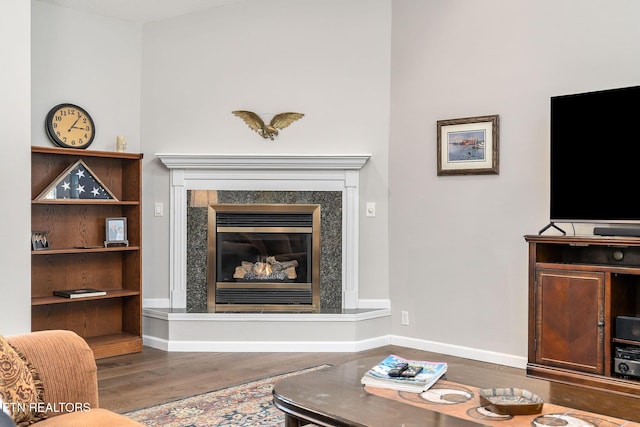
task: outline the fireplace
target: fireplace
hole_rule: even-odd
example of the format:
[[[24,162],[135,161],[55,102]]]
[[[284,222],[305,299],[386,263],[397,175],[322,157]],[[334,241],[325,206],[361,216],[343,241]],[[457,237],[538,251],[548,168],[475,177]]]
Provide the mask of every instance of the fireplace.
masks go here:
[[[265,311],[278,312],[319,311],[320,304],[320,205],[288,204],[211,204],[208,210],[208,249],[207,306],[218,312],[246,312]]]
[[[215,317],[215,310],[208,307],[209,286],[208,249],[208,204],[222,203],[245,204],[268,203],[305,204],[320,204],[322,208],[321,222],[322,226],[320,280],[320,313],[327,309],[333,313],[356,309],[360,306],[358,270],[359,250],[359,172],[371,156],[367,154],[235,154],[161,153],[156,155],[170,171],[169,295],[166,302],[161,299],[145,299],[146,307],[168,307],[172,310],[184,311],[195,316],[204,311]],[[192,208],[188,202],[189,192],[201,190],[228,194],[223,198]]]

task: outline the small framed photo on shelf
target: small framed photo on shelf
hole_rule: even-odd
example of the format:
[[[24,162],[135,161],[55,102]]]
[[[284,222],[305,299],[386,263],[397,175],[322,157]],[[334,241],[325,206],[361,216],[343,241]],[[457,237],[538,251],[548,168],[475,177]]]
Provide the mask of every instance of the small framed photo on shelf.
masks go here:
[[[109,244],[123,244],[129,247],[129,243],[127,237],[127,217],[116,217],[114,218],[106,218],[105,223],[105,236],[106,236],[104,244],[106,248]]]
[[[437,175],[498,174],[498,139],[499,115],[490,115],[458,119],[442,120],[437,121]]]
[[[31,233],[31,244],[32,250],[46,250],[50,248],[50,245],[48,237],[48,233],[44,231],[37,231]]]

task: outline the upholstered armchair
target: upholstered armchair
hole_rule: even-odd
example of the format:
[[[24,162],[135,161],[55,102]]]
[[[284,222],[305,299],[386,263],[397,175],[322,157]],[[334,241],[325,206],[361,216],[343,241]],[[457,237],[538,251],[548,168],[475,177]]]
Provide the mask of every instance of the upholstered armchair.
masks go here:
[[[32,414],[22,414],[23,417],[33,417],[29,422],[35,422],[34,426],[43,427],[59,426],[68,427],[88,427],[92,426],[119,427],[142,425],[119,414],[99,407],[97,369],[93,353],[85,340],[75,333],[67,330],[50,330],[5,337],[10,346],[27,366],[38,388],[31,395],[38,401],[26,407]],[[5,356],[10,349],[6,345],[1,349],[4,367],[9,365]],[[6,407],[11,398],[5,390],[3,401]],[[0,380],[0,393],[4,384]],[[4,381],[5,387],[9,381]]]

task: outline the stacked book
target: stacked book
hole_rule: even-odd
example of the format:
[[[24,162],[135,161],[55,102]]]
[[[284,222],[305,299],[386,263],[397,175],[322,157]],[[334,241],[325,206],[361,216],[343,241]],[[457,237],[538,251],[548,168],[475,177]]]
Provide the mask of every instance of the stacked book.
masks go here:
[[[79,289],[61,290],[56,290],[52,293],[56,296],[67,298],[84,298],[89,297],[102,296],[106,295],[106,291],[90,288],[83,288]]]
[[[424,392],[446,373],[447,369],[447,364],[443,362],[434,362],[414,360],[408,360],[395,355],[390,355],[367,371],[365,373],[361,380],[362,385],[419,393]]]

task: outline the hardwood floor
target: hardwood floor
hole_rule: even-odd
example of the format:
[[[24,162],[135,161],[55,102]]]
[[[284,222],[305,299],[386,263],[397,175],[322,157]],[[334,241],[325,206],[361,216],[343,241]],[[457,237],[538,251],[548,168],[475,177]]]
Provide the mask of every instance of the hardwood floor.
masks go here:
[[[529,378],[525,374],[524,370],[445,355],[394,346],[388,346],[355,353],[231,353],[167,352],[146,347],[139,353],[97,360],[99,386],[100,406],[121,413],[158,404],[229,386],[321,364],[337,364],[364,357],[377,356],[381,359],[390,354],[396,354],[409,359],[444,361],[449,364],[447,379],[482,388],[497,387],[517,387],[527,389],[556,404],[640,422],[640,396],[627,396]]]

